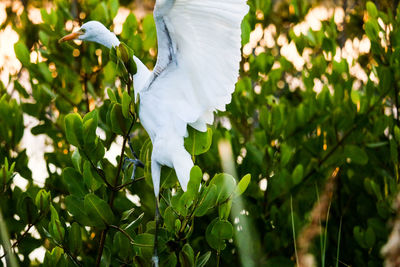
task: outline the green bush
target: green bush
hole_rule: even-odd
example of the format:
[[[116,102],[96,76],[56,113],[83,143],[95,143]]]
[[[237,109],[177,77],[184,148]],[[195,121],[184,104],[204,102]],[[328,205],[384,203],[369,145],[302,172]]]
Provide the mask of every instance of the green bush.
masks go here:
[[[312,254],[318,266],[381,266],[383,261],[380,251],[390,232],[389,223],[395,212],[391,205],[398,192],[399,172],[400,119],[398,115],[400,70],[400,7],[396,1],[379,1],[379,5],[361,0],[346,9],[344,22],[338,24],[333,17],[323,20],[319,29],[299,33],[294,26],[305,21],[310,9],[324,5],[315,1],[265,1],[249,0],[250,11],[242,25],[242,42],[248,44],[253,29],[271,26],[277,33],[256,42],[243,57],[241,72],[231,103],[205,134],[190,129],[185,145],[195,161],[187,193],[180,189],[174,171],[165,167],[162,172],[160,210],[163,219],[159,231],[160,266],[226,266],[240,263],[244,266],[294,266],[307,252]],[[11,25],[20,37],[14,48],[16,56],[29,76],[28,84],[21,82],[19,73],[11,76],[12,92],[0,83],[0,233],[2,237],[0,255],[13,267],[17,261],[21,266],[132,266],[150,266],[156,225],[154,218],[155,203],[150,172],[151,142],[136,117],[137,112],[128,80],[115,54],[94,43],[78,43],[58,44],[58,39],[66,34],[66,21],[98,20],[111,28],[120,5],[132,7],[130,1],[106,0],[75,1],[57,0],[47,10],[40,1],[24,1],[24,12],[17,13],[7,6],[7,17],[1,28]],[[157,47],[155,26],[151,13],[138,20],[131,11],[125,21],[119,38],[150,68],[155,64]],[[27,155],[20,145],[25,128],[24,117],[28,115],[35,118],[38,124],[30,131],[35,135],[45,135],[52,149],[44,154],[48,175],[42,187],[33,181]],[[345,43],[355,40],[368,39],[371,48],[350,61],[344,57]],[[300,68],[282,54],[282,38],[294,43],[298,54],[308,58]],[[115,166],[104,155],[119,138],[123,145]],[[134,173],[136,178],[132,182],[133,167],[125,158],[134,158],[130,145],[145,165]],[[27,10],[32,7],[40,7],[43,23],[31,24]],[[43,261],[31,261],[29,256],[37,247],[45,247],[46,253]],[[226,169],[220,157],[234,158],[234,170]],[[17,174],[29,182],[25,189],[16,186],[14,180]],[[39,53],[44,60],[31,62],[31,52]],[[362,81],[355,72],[354,65],[363,72],[366,78]],[[227,156],[221,152],[224,145],[233,151]],[[136,195],[139,201],[132,202],[127,198]],[[265,45],[266,38],[271,38],[272,45]],[[316,226],[316,234],[306,236]],[[129,145],[127,137],[133,133]]]

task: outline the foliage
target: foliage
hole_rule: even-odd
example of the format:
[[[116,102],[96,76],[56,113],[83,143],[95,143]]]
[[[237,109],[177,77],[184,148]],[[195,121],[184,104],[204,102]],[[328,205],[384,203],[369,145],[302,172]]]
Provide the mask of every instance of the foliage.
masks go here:
[[[315,6],[307,1],[250,1],[250,12],[242,24],[243,45],[253,41],[250,32],[270,26],[276,30],[268,46],[259,39],[243,57],[241,74],[231,104],[205,134],[190,130],[184,145],[196,161],[186,193],[180,189],[174,172],[167,168],[162,171],[160,210],[163,219],[159,231],[159,251],[161,266],[207,266],[236,264],[239,260],[245,266],[294,266],[297,256],[296,248],[297,238],[313,219],[313,206],[328,198],[326,213],[320,215],[320,237],[310,241],[309,248],[319,266],[344,264],[358,266],[381,266],[380,250],[388,236],[387,223],[393,215],[391,204],[398,191],[399,171],[400,120],[398,116],[400,69],[400,8],[395,1],[381,1],[377,7],[373,2],[358,1],[356,6],[347,8],[344,22],[338,24],[333,17],[322,21],[319,29],[295,30],[294,26],[304,21],[307,13]],[[128,265],[149,266],[153,250],[155,228],[154,213],[155,205],[150,172],[151,141],[136,119],[137,109],[128,73],[137,70],[127,58],[132,52],[151,68],[156,60],[156,32],[151,13],[138,20],[132,11],[125,21],[119,38],[126,44],[112,51],[93,43],[58,44],[57,40],[68,32],[64,29],[74,21],[99,20],[110,28],[119,7],[118,0],[65,1],[59,0],[47,9],[38,2],[26,4],[22,13],[15,13],[9,7],[2,28],[10,24],[20,37],[13,49],[22,66],[21,72],[29,73],[29,83],[23,83],[19,74],[11,75],[12,91],[0,84],[0,211],[4,218],[14,251],[21,265],[68,266],[123,266]],[[45,135],[53,150],[45,153],[48,175],[44,185],[37,185],[33,180],[26,153],[20,145],[24,132],[24,120],[26,116],[34,117],[38,124],[30,130],[35,135]],[[225,173],[219,157],[219,143],[227,140],[235,156],[237,175]],[[369,50],[352,59],[346,59],[343,52],[347,41],[361,40],[365,35],[370,44]],[[281,39],[294,43],[298,54],[308,59],[300,68],[283,55]],[[32,24],[26,10],[34,5],[41,8],[42,23]],[[105,156],[115,142],[123,145],[115,165]],[[43,261],[31,261],[29,255],[41,245],[47,250]],[[325,197],[325,183],[335,177],[336,188]],[[16,175],[28,181],[26,190],[14,185]],[[144,168],[135,168],[136,153],[144,164]],[[366,76],[362,81],[354,71],[356,65]],[[32,53],[40,54],[43,60],[32,60]],[[139,201],[131,202],[127,197],[136,195]],[[302,80],[296,86],[294,79]]]

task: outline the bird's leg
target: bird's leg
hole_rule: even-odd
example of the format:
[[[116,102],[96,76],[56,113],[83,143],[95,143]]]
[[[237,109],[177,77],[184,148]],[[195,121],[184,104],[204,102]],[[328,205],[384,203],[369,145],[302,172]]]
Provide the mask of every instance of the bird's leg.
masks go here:
[[[156,201],[155,216],[155,221],[156,225],[155,229],[154,246],[152,261],[152,265],[153,267],[157,267],[159,266],[158,247],[158,230],[161,217],[159,210],[159,199],[160,198],[156,197]]]
[[[125,157],[124,160],[123,169],[127,168],[128,167],[132,164],[133,164],[133,169],[131,177],[131,180],[134,180],[135,176],[135,172],[137,167],[139,167],[144,168],[144,164],[140,161],[135,152],[132,145],[130,136],[128,136],[128,144],[131,152],[134,158]]]

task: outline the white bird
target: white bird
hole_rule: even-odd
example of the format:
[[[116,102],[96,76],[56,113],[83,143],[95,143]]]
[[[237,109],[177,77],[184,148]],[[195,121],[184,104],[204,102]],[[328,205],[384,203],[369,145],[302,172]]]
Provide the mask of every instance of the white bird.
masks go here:
[[[213,124],[215,110],[224,111],[226,105],[231,102],[231,96],[234,90],[238,77],[241,58],[241,22],[249,10],[245,0],[157,0],[154,10],[154,17],[157,31],[158,45],[158,56],[155,68],[151,72],[135,55],[133,58],[137,66],[137,72],[133,77],[135,95],[140,95],[139,119],[150,137],[153,145],[151,160],[151,171],[155,195],[158,199],[159,194],[161,166],[165,165],[175,169],[181,188],[186,191],[193,162],[190,155],[184,147],[184,138],[188,135],[187,124],[199,131],[207,131],[207,124]],[[110,32],[104,25],[96,21],[89,21],[81,26],[79,30],[64,37],[60,41],[76,39],[96,42],[110,48],[119,46],[120,42],[114,33]]]

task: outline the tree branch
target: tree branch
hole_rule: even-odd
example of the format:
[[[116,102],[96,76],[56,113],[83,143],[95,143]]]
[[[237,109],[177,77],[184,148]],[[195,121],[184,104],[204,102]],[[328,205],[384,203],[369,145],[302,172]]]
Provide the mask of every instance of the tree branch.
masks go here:
[[[17,240],[10,248],[10,250],[11,250],[17,246],[18,246],[18,245],[24,238],[30,230],[39,220],[34,223],[30,224],[29,223],[27,230],[26,229],[23,233]],[[6,256],[10,251],[5,251],[3,255],[1,257],[0,255],[0,260]]]
[[[115,176],[113,185],[110,185],[114,188],[118,187],[117,186],[120,175],[122,169],[123,159],[125,151],[126,144],[129,137],[129,133],[130,133],[133,127],[134,123],[135,120],[132,120],[130,127],[125,137],[124,138],[121,150],[120,159],[118,164],[116,176]],[[107,228],[103,230],[101,234],[99,248],[97,257],[96,262],[96,267],[99,267],[100,265],[102,255],[105,243],[106,236],[108,231],[108,228]],[[109,204],[110,208],[113,208],[113,204],[115,196],[117,191],[112,190],[111,195],[109,200]]]

